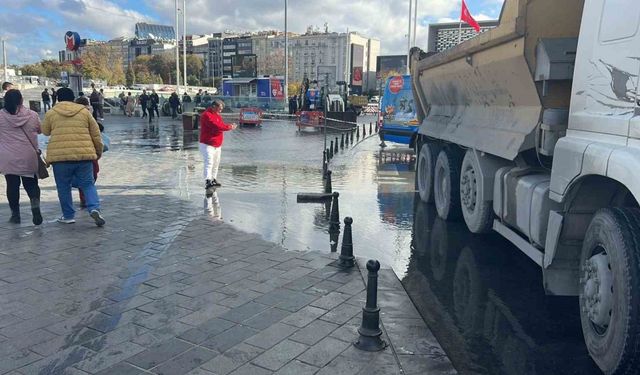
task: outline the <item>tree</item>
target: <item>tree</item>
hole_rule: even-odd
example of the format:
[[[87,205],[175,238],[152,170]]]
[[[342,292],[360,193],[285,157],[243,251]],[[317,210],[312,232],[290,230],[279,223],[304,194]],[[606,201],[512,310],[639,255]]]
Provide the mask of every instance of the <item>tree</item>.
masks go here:
[[[24,75],[33,76],[43,76],[47,75],[45,70],[40,63],[36,63],[34,64],[25,65],[21,68],[23,76]]]
[[[133,64],[130,64],[126,73],[126,78],[125,76],[127,88],[128,87],[132,87],[135,82],[135,78],[136,80],[134,69],[132,65]]]
[[[194,75],[189,75],[187,79],[187,81],[188,85],[193,86],[200,86],[200,81],[198,77]]]
[[[289,82],[288,85],[288,95],[292,96],[301,94],[300,89],[301,91],[302,85],[302,83],[300,82]]]
[[[88,78],[104,80],[111,85],[124,83],[125,79],[125,75],[122,66],[122,60],[115,49],[108,45],[94,45],[84,51],[82,55],[82,72],[84,76]]]

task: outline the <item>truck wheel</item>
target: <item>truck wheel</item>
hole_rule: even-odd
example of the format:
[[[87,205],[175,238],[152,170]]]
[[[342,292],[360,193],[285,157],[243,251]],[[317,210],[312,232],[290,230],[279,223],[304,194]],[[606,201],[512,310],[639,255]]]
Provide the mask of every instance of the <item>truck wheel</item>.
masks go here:
[[[469,230],[473,233],[484,233],[488,232],[492,229],[493,219],[492,201],[485,199],[487,193],[492,195],[492,192],[484,192],[481,179],[480,168],[480,164],[474,151],[469,148],[466,153],[462,163],[460,178],[460,191],[461,207],[464,220]]]
[[[435,143],[426,142],[421,146],[418,158],[418,164],[416,170],[416,181],[417,187],[420,197],[423,202],[429,203],[433,203],[433,187],[435,162],[438,154],[439,148]]]
[[[447,149],[443,149],[439,154],[435,163],[434,184],[434,202],[439,216],[444,220],[454,220],[460,218],[461,214],[460,191],[460,159],[458,154],[455,150]]]
[[[579,299],[582,328],[586,345],[591,356],[605,374],[637,374],[640,369],[640,209],[603,209],[597,212],[589,225],[582,249],[581,264],[580,294]]]

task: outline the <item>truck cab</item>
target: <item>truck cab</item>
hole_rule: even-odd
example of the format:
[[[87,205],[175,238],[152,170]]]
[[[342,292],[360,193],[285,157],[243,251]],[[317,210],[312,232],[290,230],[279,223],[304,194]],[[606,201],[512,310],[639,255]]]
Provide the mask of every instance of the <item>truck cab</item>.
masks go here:
[[[508,239],[542,269],[544,290],[551,295],[577,296],[586,346],[597,365],[607,374],[640,374],[640,332],[637,325],[640,314],[640,176],[633,172],[640,163],[640,125],[638,95],[640,68],[640,3],[634,0],[505,0],[499,26],[447,51],[429,57],[417,49],[411,55],[411,75],[420,126],[415,148],[418,160],[416,180],[421,199],[435,204],[439,217],[448,220],[463,219],[470,231],[476,233],[494,231]]]

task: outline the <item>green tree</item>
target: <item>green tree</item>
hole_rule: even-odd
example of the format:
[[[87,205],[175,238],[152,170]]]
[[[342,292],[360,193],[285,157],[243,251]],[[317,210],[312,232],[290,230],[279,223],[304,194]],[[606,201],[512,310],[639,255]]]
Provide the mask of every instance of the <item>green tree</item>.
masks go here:
[[[135,82],[136,78],[133,66],[130,64],[126,73],[126,77],[125,78],[127,87],[131,87]]]
[[[194,75],[189,75],[187,80],[187,84],[191,86],[200,86],[200,81],[198,77]]]
[[[30,64],[22,66],[21,70],[23,75],[38,76],[43,76],[47,75],[45,70],[40,63],[36,63],[34,64]]]

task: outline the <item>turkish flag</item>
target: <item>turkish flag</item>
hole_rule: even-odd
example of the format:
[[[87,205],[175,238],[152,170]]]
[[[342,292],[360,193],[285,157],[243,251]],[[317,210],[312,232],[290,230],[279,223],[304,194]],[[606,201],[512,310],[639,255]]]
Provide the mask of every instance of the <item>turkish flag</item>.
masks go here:
[[[466,23],[470,26],[475,29],[476,32],[480,32],[481,29],[480,26],[470,13],[468,8],[464,0],[462,0],[462,8],[461,15],[460,19]]]

